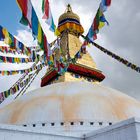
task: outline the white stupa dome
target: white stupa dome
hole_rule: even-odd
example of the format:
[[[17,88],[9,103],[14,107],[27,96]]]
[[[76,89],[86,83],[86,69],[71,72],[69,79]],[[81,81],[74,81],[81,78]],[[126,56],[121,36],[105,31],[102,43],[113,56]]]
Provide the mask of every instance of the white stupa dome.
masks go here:
[[[44,87],[30,92],[24,95],[18,99],[1,109],[0,110],[0,123],[13,124],[28,124],[42,122],[75,122],[80,121],[78,122],[85,121],[101,121],[116,122],[132,117],[140,117],[140,103],[134,99],[120,92],[110,88],[103,86],[99,84],[94,84],[83,82],[66,82],[62,83],[59,83]]]

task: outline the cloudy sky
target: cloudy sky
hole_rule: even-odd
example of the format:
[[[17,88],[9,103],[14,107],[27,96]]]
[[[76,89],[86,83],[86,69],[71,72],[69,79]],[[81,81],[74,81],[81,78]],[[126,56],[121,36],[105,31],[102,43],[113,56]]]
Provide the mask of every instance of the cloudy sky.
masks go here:
[[[111,25],[102,29],[98,35],[98,39],[96,42],[106,48],[113,52],[140,66],[140,54],[139,56],[140,48],[140,26],[139,28],[140,20],[140,7],[139,9],[140,1],[138,0],[112,0],[112,5],[105,14],[107,19]],[[94,47],[94,46],[89,47],[89,51],[96,63],[98,68],[105,74],[106,78],[102,83],[103,85],[111,87],[121,91],[140,100],[140,74],[126,67],[122,64],[113,59]],[[34,43],[32,36],[28,29],[21,25],[19,22],[21,15],[21,13],[16,3],[16,0],[1,0],[0,9],[0,24],[8,29],[12,34],[16,36],[24,43],[30,46]],[[85,30],[85,36],[91,24],[99,5],[100,0],[58,0],[50,0],[51,7],[53,16],[56,24],[59,17],[65,10],[67,4],[69,3],[72,5],[73,11],[79,15],[81,19],[81,23]],[[32,0],[34,6],[37,12],[37,14],[40,18],[41,23],[46,34],[49,42],[53,41],[55,38],[51,32],[48,29],[47,25],[42,20],[40,15],[41,13],[40,6],[41,8],[41,0],[40,2],[36,0]],[[1,92],[9,88],[21,75],[15,76],[0,76],[0,92]],[[20,69],[25,67],[29,67],[29,65],[26,65],[0,64],[0,70],[6,69]],[[46,67],[42,73],[38,75],[38,76],[32,85],[29,90],[40,87],[40,80],[46,70]]]

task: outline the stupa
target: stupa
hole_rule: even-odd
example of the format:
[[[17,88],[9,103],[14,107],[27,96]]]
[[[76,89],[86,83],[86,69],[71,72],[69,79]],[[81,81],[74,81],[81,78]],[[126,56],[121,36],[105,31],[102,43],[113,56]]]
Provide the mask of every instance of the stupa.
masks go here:
[[[51,83],[63,82],[76,81],[90,81],[94,83],[97,82],[101,82],[105,77],[100,70],[98,70],[94,61],[87,51],[85,49],[85,53],[82,57],[82,59],[79,59],[76,64],[72,64],[72,63],[69,65],[68,70],[63,76],[59,76],[55,70],[54,69],[50,69],[42,79],[41,85],[42,87],[47,85]],[[68,5],[66,10],[65,13],[60,16],[58,23],[58,30],[61,34],[60,35],[60,46],[62,49],[62,55],[66,57],[68,58],[66,59],[73,58],[74,58],[75,54],[79,51],[82,45],[81,41],[80,41],[79,37],[83,34],[84,30],[80,22],[80,19],[78,15],[74,13],[73,13],[72,9],[70,5]],[[58,57],[59,59],[59,51],[56,50],[56,58]],[[78,79],[75,77],[79,77],[79,79]]]
[[[76,64],[70,64],[67,71],[64,75],[60,75],[53,69],[49,69],[42,79],[41,88],[29,92],[29,93],[22,96],[6,106],[0,109],[0,124],[12,125],[20,126],[25,128],[24,130],[33,128],[33,131],[38,130],[43,130],[43,134],[45,132],[53,134],[63,134],[65,137],[67,133],[73,136],[82,135],[92,131],[97,130],[103,127],[109,126],[120,121],[128,119],[132,117],[140,117],[140,102],[119,91],[109,88],[104,86],[100,83],[105,77],[101,71],[97,69],[96,65],[94,61],[88,52],[86,52],[81,59],[78,60]],[[63,52],[62,52],[68,59],[69,57],[73,58],[76,53],[80,48],[82,44],[79,38],[79,36],[85,31],[80,23],[80,19],[77,14],[73,13],[72,9],[70,5],[68,5],[65,13],[60,16],[58,24],[58,29],[61,34],[60,37],[60,42]],[[56,49],[56,57],[59,56],[59,51],[58,53]],[[62,138],[66,140],[66,137]]]

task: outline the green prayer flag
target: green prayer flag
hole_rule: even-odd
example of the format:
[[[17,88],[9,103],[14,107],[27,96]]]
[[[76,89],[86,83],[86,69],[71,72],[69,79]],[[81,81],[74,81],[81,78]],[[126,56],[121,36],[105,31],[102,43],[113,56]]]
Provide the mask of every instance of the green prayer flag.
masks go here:
[[[27,21],[26,16],[25,18],[23,14],[21,20],[20,18],[20,23],[26,26],[28,26],[28,19]]]
[[[46,0],[42,0],[42,12],[44,13],[45,1]]]

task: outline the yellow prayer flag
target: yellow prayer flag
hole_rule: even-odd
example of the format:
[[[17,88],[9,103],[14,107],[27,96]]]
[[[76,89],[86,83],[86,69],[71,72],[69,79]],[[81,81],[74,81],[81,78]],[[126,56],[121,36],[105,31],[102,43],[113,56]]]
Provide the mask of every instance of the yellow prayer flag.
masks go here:
[[[91,47],[91,44],[89,43],[86,45],[89,47]]]
[[[99,29],[103,28],[105,26],[105,22],[99,22]]]
[[[40,23],[38,25],[38,34],[37,38],[39,43],[41,44],[42,40],[42,31]]]
[[[53,33],[57,36],[61,35],[60,34],[60,31],[59,33],[58,29],[55,29],[55,33]]]
[[[54,62],[52,54],[50,57],[50,61],[53,62]]]
[[[7,29],[3,28],[2,30],[3,34],[5,37],[9,37],[9,33],[8,33]]]
[[[3,28],[2,30],[3,34],[5,37],[4,42],[9,45],[13,42],[12,41],[7,30],[8,29]]]

